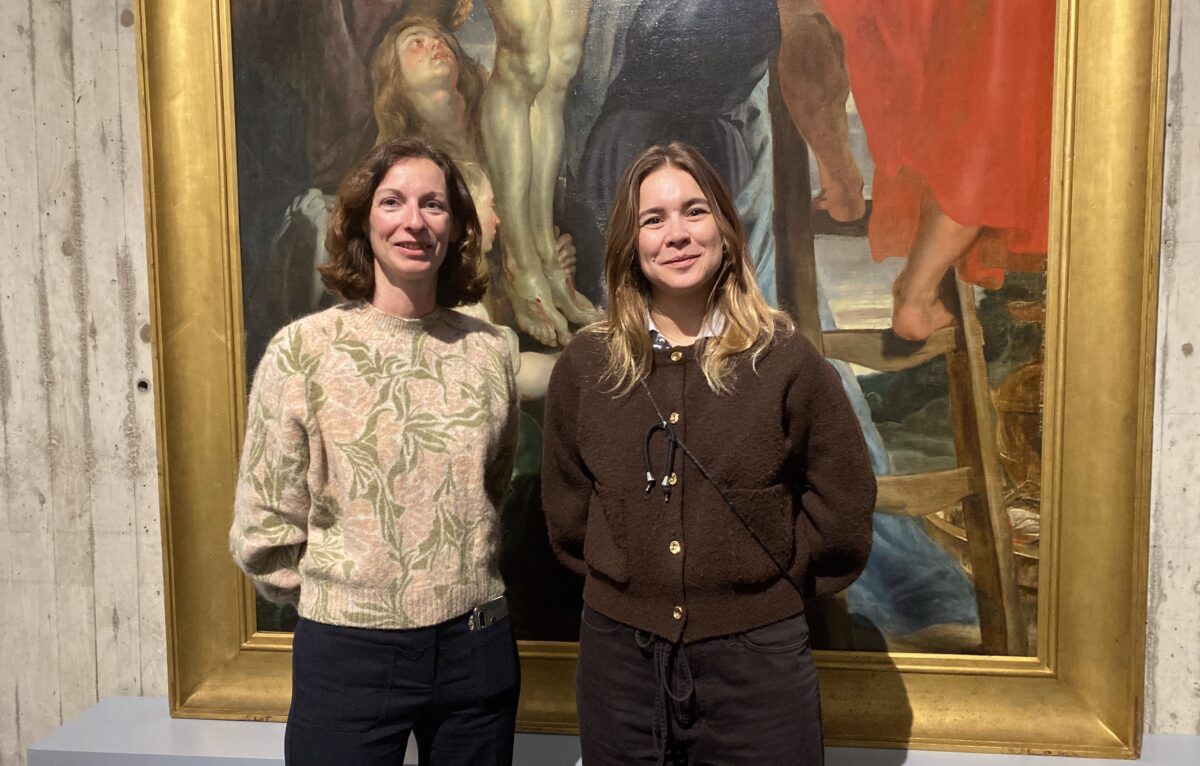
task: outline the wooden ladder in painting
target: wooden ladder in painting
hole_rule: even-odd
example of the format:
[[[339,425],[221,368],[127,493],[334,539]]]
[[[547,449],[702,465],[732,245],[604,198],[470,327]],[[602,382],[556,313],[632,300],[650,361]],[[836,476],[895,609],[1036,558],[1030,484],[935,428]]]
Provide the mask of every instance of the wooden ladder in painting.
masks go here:
[[[1015,560],[1004,494],[1004,482],[996,452],[995,429],[983,347],[983,335],[976,313],[973,288],[959,281],[952,270],[942,290],[958,325],[940,330],[921,345],[898,340],[890,330],[854,330],[822,331],[819,314],[807,147],[788,116],[772,66],[769,95],[774,151],[776,263],[779,304],[793,316],[799,328],[825,356],[883,372],[893,372],[917,367],[939,356],[945,356],[958,467],[949,470],[879,477],[877,512],[922,517],[962,504],[967,545],[979,612],[983,653],[998,655],[1025,655],[1027,644],[1016,579]]]

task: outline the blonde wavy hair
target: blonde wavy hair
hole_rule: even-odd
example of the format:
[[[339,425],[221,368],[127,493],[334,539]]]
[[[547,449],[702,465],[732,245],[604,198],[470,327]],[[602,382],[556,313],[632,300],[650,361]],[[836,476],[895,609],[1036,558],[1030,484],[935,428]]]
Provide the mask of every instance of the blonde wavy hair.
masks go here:
[[[605,319],[588,329],[604,336],[607,344],[606,367],[601,379],[611,394],[624,395],[649,375],[652,365],[652,350],[646,320],[651,306],[651,286],[638,265],[639,202],[641,185],[651,173],[665,167],[682,169],[695,179],[710,206],[723,241],[723,261],[708,298],[708,315],[717,309],[725,319],[721,334],[702,343],[698,357],[709,388],[717,394],[733,393],[735,356],[749,352],[753,368],[778,334],[792,333],[794,324],[786,314],[770,307],[758,287],[746,233],[730,192],[715,170],[694,147],[679,141],[650,147],[633,160],[617,188],[608,223],[604,259],[608,299]]]

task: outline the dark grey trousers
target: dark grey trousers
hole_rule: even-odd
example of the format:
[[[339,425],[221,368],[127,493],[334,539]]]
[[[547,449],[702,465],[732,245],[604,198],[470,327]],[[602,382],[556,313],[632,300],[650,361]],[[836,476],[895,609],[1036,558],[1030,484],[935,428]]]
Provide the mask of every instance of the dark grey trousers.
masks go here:
[[[809,630],[803,614],[739,634],[676,645],[619,623],[585,606],[581,622],[577,693],[584,766],[643,764],[686,764],[690,766],[822,766],[823,754],[818,680],[809,645]]]
[[[290,766],[330,766],[337,763],[358,766],[401,766],[410,732],[417,740],[420,764],[432,766],[511,766],[519,679],[517,651],[508,617],[480,630],[469,630],[466,615],[435,626],[408,630],[374,630],[328,625],[301,619],[295,630],[293,654],[293,695],[285,735],[285,762]]]

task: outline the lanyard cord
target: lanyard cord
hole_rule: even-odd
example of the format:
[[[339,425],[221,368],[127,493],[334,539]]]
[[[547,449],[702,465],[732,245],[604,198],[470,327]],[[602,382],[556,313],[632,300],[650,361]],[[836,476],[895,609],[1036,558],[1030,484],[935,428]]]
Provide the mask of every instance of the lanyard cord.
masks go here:
[[[664,419],[649,428],[646,433],[643,446],[643,454],[646,473],[646,482],[645,493],[647,497],[656,483],[649,454],[650,447],[654,434],[661,430],[667,434],[667,459],[666,468],[660,483],[663,494],[664,502],[669,502],[672,489],[671,476],[674,471],[675,463],[676,448],[679,442],[677,435],[669,423]]]
[[[684,452],[701,474],[717,492],[727,507],[776,566],[782,578],[788,582],[804,600],[804,590],[794,579],[746,519],[728,498],[720,486],[711,476],[703,465],[669,425],[645,381],[641,380],[640,384],[658,415],[660,423],[653,426],[647,433],[644,449],[647,471],[647,494],[655,482],[650,470],[649,455],[649,441],[654,432],[661,429],[667,432],[669,441],[669,459],[670,465],[662,483],[665,491],[665,501],[670,499],[668,476],[673,466],[674,451],[676,446]]]

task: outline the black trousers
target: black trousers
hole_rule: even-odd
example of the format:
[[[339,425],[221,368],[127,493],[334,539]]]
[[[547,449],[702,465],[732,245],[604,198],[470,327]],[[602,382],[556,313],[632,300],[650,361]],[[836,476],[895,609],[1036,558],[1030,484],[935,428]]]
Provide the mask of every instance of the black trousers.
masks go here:
[[[743,633],[686,644],[675,644],[631,628],[585,607],[582,615],[577,684],[583,766],[643,764],[819,766],[824,763],[817,675],[809,644],[809,630],[803,614]]]
[[[416,736],[421,764],[432,766],[511,764],[519,680],[518,656],[510,622],[507,617],[483,629],[470,631],[466,615],[432,627],[407,630],[377,630],[334,626],[301,619],[295,630],[293,649],[293,695],[285,736],[285,762],[290,766],[330,766],[337,763],[358,766],[401,766],[410,733]]]

